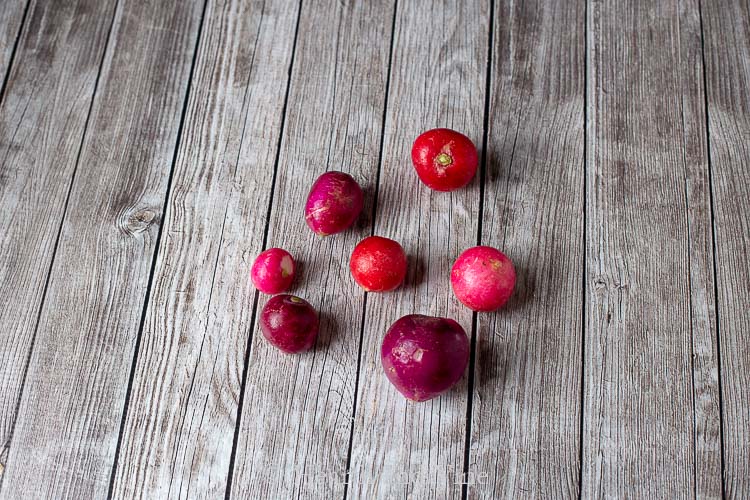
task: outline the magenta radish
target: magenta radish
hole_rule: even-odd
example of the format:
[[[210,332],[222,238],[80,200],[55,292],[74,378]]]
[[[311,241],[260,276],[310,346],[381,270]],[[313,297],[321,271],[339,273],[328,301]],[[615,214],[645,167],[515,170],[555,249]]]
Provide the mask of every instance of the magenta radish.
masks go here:
[[[451,319],[419,315],[408,315],[397,320],[389,329],[384,337],[381,349],[381,360],[386,376],[399,392],[407,398],[414,401],[426,401],[439,395],[454,386],[463,376],[469,361],[469,340],[463,328],[455,321]]]
[[[504,305],[509,299],[515,287],[516,275],[513,264],[507,256],[495,248],[484,246],[478,246],[469,249],[462,253],[454,263],[451,273],[451,284],[456,297],[465,305],[475,311],[493,311]]]
[[[318,235],[325,236],[338,233],[350,227],[358,217],[362,209],[364,199],[362,190],[358,183],[349,175],[343,172],[329,171],[320,176],[313,185],[307,199],[305,210],[305,219],[309,227]]]
[[[272,297],[263,308],[260,319],[261,330],[265,338],[273,345],[282,351],[291,354],[305,351],[311,348],[317,337],[319,324],[317,313],[307,301],[292,295],[284,294]]]
[[[251,279],[255,287],[260,291],[267,294],[275,294],[280,293],[288,289],[294,280],[296,268],[295,262],[291,255],[286,251],[280,248],[271,248],[261,253],[255,260],[251,269]]]

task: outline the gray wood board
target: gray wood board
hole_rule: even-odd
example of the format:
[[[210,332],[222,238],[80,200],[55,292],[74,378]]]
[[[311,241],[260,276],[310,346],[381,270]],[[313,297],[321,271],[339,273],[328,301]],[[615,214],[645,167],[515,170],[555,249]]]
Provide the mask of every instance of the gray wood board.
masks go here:
[[[517,274],[516,291],[508,304],[497,313],[479,313],[468,476],[469,496],[480,498],[502,497],[575,498],[579,491],[583,280],[584,224],[584,166],[585,2],[537,2],[495,2],[486,176],[482,220],[482,243],[501,249],[514,261]]]
[[[718,296],[719,339],[721,367],[725,492],[727,498],[750,498],[750,359],[750,232],[750,7],[747,2],[705,1],[702,5],[704,31],[709,140],[711,159]]]
[[[587,145],[587,245],[582,494],[586,497],[605,495],[619,496],[674,497],[686,495],[721,496],[718,394],[712,296],[710,215],[707,181],[706,131],[700,78],[700,22],[697,2],[654,3],[592,2],[588,6]]]
[[[0,82],[4,81],[9,70],[14,49],[20,36],[25,10],[30,0],[4,0],[0,5]]]
[[[288,73],[298,15],[298,3],[245,0],[210,1],[207,8],[166,217],[136,366],[113,489],[114,497],[222,498],[227,486],[245,356],[255,294],[248,272],[256,254],[261,251],[281,126]]]
[[[121,0],[118,6],[84,143],[36,336],[0,494],[1,498],[35,497],[99,498],[107,494],[125,399],[126,388],[142,312],[185,97],[203,3],[198,1],[177,3]],[[40,59],[39,65],[52,64],[68,68],[64,75],[51,75],[57,85],[65,75],[68,85],[75,85],[83,75],[94,76],[95,68],[76,68],[78,61],[91,59],[92,36],[87,26],[108,18],[97,2],[65,9],[67,16],[46,30],[67,29],[53,38],[39,37],[33,21],[47,23],[44,13],[32,16],[28,42]],[[86,40],[80,53],[56,52],[51,41],[62,35]],[[52,102],[64,108],[78,103],[81,85],[67,97],[55,92]],[[55,128],[67,132],[73,124],[62,119]],[[53,15],[58,6],[45,13]],[[50,147],[50,138],[41,143]]]
[[[114,1],[80,1],[66,4],[42,0],[29,6],[25,31],[18,44],[13,67],[8,78],[0,110],[0,281],[0,330],[4,338],[0,344],[0,477],[5,463],[39,313],[72,178],[75,170],[108,33],[113,17]],[[4,3],[2,8],[7,21],[14,17],[9,10],[13,2]]]
[[[479,217],[480,181],[479,175],[466,187],[448,194],[432,191],[420,182],[411,164],[410,153],[413,140],[424,131],[441,125],[463,132],[478,145],[482,144],[489,28],[489,2],[404,2],[397,5],[393,55],[374,234],[394,239],[402,244],[409,258],[409,269],[405,283],[392,293],[368,294],[365,314],[359,386],[352,451],[349,493],[355,498],[460,498],[465,448],[468,387],[466,376],[450,391],[435,399],[421,403],[408,402],[388,381],[381,366],[380,349],[384,333],[399,317],[414,313],[453,318],[461,324],[469,335],[472,331],[472,312],[457,301],[450,288],[450,270],[453,262],[463,250],[476,244]]]
[[[291,292],[308,300],[320,313],[320,333],[313,350],[304,354],[287,356],[268,344],[258,327],[254,327],[232,488],[234,498],[342,498],[344,491],[354,403],[364,292],[354,283],[349,272],[349,256],[357,242],[371,233],[373,200],[376,193],[394,4],[391,0],[343,3],[332,0],[303,1],[302,10],[267,243],[267,247],[282,247],[291,252],[301,267],[300,278]],[[314,180],[328,169],[349,172],[364,188],[367,203],[354,227],[342,233],[321,238],[308,228],[304,219],[304,204]],[[268,297],[259,299],[258,316]]]

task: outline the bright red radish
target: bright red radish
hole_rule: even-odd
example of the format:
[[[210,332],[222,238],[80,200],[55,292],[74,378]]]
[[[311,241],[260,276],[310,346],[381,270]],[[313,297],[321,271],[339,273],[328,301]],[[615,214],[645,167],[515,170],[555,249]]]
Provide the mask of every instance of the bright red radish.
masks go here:
[[[464,135],[454,130],[443,128],[437,128],[422,133],[414,142],[412,149],[412,161],[418,175],[422,182],[432,189],[439,191],[452,191],[467,185],[475,175],[478,164],[478,156],[476,148],[470,139]]]
[[[404,281],[407,269],[407,256],[399,243],[386,237],[372,236],[362,240],[355,248],[350,259],[350,270],[354,279],[361,287],[370,292],[383,292],[395,289]]]
[[[469,359],[469,340],[463,328],[455,321],[451,319],[419,315],[408,315],[397,320],[389,329],[384,338],[381,349],[381,361],[387,377],[397,390],[407,398],[414,401],[425,401],[435,397],[451,388],[460,380],[466,369]]]
[[[313,185],[307,199],[305,210],[305,218],[308,225],[314,232],[321,236],[326,236],[340,232],[350,227],[358,217],[363,207],[363,193],[361,188],[354,178],[344,172],[329,171],[320,176]]]
[[[314,343],[318,333],[318,315],[308,302],[293,295],[284,294],[274,296],[267,302],[262,311],[260,321],[261,330],[265,338],[273,345],[282,351],[291,354],[308,350]]]
[[[451,273],[451,283],[456,297],[465,305],[475,311],[492,311],[504,305],[510,297],[514,289],[516,280],[516,273],[512,262],[505,254],[494,248],[486,246],[477,246],[464,251],[454,263]]]
[[[254,285],[259,291],[268,294],[276,294],[287,290],[294,280],[295,275],[296,265],[292,257],[287,251],[280,248],[271,248],[261,253],[255,260],[251,269],[251,278]]]

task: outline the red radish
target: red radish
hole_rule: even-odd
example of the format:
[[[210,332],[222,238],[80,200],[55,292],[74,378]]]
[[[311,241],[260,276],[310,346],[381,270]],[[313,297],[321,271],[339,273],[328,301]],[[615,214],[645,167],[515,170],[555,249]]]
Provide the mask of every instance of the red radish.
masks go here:
[[[451,319],[419,315],[408,315],[397,320],[389,329],[384,338],[381,349],[381,361],[387,377],[397,390],[407,398],[414,401],[425,401],[435,397],[451,388],[461,379],[469,361],[469,340],[463,328],[455,321]]]
[[[271,248],[261,253],[255,260],[251,269],[251,278],[254,285],[259,291],[268,294],[276,294],[287,290],[293,281],[295,276],[296,265],[291,255],[286,251],[280,248]]]
[[[358,183],[349,175],[343,172],[329,171],[320,176],[313,185],[307,199],[305,210],[305,218],[308,225],[314,232],[321,236],[326,236],[340,232],[351,226],[360,214],[363,206],[363,192]]]
[[[451,273],[451,283],[456,297],[465,305],[475,311],[492,311],[504,305],[512,294],[516,280],[516,275],[514,267],[510,259],[504,254],[498,250],[487,246],[477,246],[464,251],[454,263]]]
[[[373,236],[364,239],[355,247],[350,260],[350,270],[354,279],[361,287],[370,292],[382,292],[396,289],[404,280],[407,269],[407,257],[399,242],[383,237]]]
[[[412,161],[418,175],[424,184],[434,190],[447,192],[455,190],[468,184],[475,175],[478,164],[478,156],[476,148],[470,139],[464,135],[454,130],[443,128],[437,128],[422,133],[414,142],[412,149]]]
[[[265,338],[273,345],[282,351],[291,354],[308,350],[314,343],[318,333],[319,324],[317,314],[310,304],[306,301],[293,295],[284,294],[274,296],[267,302],[262,311],[260,321],[260,326]]]

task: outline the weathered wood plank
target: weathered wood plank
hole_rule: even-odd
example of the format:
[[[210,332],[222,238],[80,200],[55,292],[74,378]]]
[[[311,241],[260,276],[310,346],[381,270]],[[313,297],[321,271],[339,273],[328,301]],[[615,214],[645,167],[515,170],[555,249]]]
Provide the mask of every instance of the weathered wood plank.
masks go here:
[[[257,327],[254,331],[241,418],[232,492],[235,498],[342,498],[351,432],[364,294],[350,278],[348,267],[350,253],[358,240],[370,234],[372,223],[372,204],[376,186],[394,8],[392,0],[342,3],[334,0],[317,0],[303,3],[287,112],[267,244],[288,249],[302,265],[302,277],[292,292],[306,298],[319,312],[321,319],[320,335],[313,351],[297,356],[286,356],[268,344]],[[359,181],[367,194],[364,210],[355,227],[341,234],[320,239],[305,225],[304,206],[312,182],[326,170],[347,171]],[[258,310],[267,302],[265,297],[259,301]]]
[[[219,498],[225,494],[238,409],[239,395],[255,290],[248,279],[251,260],[261,250],[281,125],[286,87],[298,14],[298,3],[230,0],[208,2],[180,147],[166,214],[166,219],[136,366],[113,489],[114,497],[179,498]]]
[[[31,0],[4,0],[0,5],[0,82],[4,81],[10,68],[10,64],[13,51],[21,32],[25,9]]]
[[[714,224],[716,247],[716,260],[722,391],[724,483],[727,498],[750,498],[750,352],[750,220],[750,79],[750,6],[747,2],[707,1],[702,3],[704,28],[708,123],[714,208]]]
[[[39,324],[0,494],[4,498],[82,498],[103,497],[107,493],[136,337],[140,323],[149,275],[196,41],[203,2],[148,2],[121,0],[118,6],[112,33],[79,162]],[[86,24],[99,22],[98,2],[70,9],[69,36],[77,37]],[[55,50],[39,44],[36,35],[27,41],[40,56],[41,66]],[[92,56],[87,53],[75,55],[60,53],[60,64],[69,66]],[[75,92],[65,101],[58,92],[52,102],[63,108],[81,98]],[[76,74],[65,74],[70,85],[76,83]],[[66,130],[70,124],[62,120],[56,126]],[[53,147],[45,137],[41,144]],[[31,17],[42,22],[43,15]]]
[[[499,248],[513,259],[517,272],[517,289],[508,306],[493,314],[478,314],[478,325],[468,478],[469,496],[481,498],[501,497],[576,498],[579,490],[582,333],[584,225],[584,113],[585,1],[555,2],[540,0],[529,2],[495,2],[487,158],[481,243]]]
[[[706,127],[705,96],[704,91],[700,4],[697,0],[689,0],[678,3],[679,17],[680,64],[682,93],[690,98],[683,98],[681,104],[683,152],[685,168],[685,189],[687,209],[690,286],[690,301],[692,348],[693,406],[695,461],[695,493],[698,498],[719,498],[722,494],[722,457],[719,364],[720,355],[717,342],[717,318],[715,300],[714,250],[711,223],[711,184]]]
[[[719,421],[712,288],[705,125],[700,78],[700,24],[695,2],[590,2],[588,23],[587,250],[583,462],[582,485],[583,497],[612,496],[677,497],[687,495],[720,496]]]
[[[0,344],[0,477],[5,463],[27,364],[54,250],[80,148],[113,13],[114,1],[82,1],[76,2],[35,1],[29,7],[25,31],[18,44],[14,65],[8,79],[0,110],[0,329],[3,335]],[[11,31],[5,22],[20,21],[22,6],[14,13],[9,9],[20,2],[2,2],[3,27],[1,36],[10,46],[0,45],[4,65],[15,41],[8,38]]]
[[[386,118],[375,233],[400,241],[409,256],[409,270],[405,284],[392,293],[368,295],[364,326],[359,390],[352,451],[350,492],[356,498],[451,498],[460,497],[466,434],[467,384],[465,377],[453,390],[438,398],[420,404],[410,403],[393,388],[384,375],[380,360],[380,345],[387,328],[402,315],[417,313],[453,318],[471,333],[472,313],[454,298],[449,283],[450,267],[460,252],[476,243],[479,212],[480,181],[479,176],[467,187],[452,193],[437,193],[421,184],[411,166],[410,153],[412,142],[422,131],[443,125],[462,131],[479,145],[483,135],[489,23],[489,2],[430,2],[400,2],[397,7],[392,72]]]

